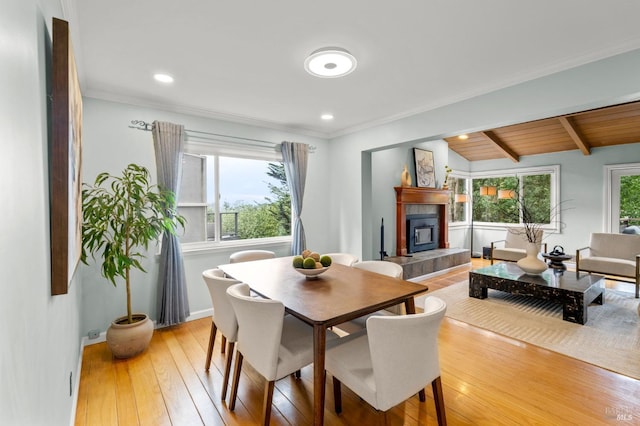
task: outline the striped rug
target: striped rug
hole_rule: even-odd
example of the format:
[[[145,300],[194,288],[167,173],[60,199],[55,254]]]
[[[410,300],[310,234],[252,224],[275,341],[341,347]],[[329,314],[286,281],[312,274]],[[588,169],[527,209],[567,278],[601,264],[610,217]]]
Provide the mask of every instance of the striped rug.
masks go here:
[[[562,320],[562,309],[560,305],[528,297],[514,295],[494,290],[489,290],[489,298],[482,300],[468,297],[468,280],[427,294],[437,296],[447,303],[446,316],[451,318],[587,362],[636,379],[640,379],[640,318],[638,314],[638,301],[633,294],[606,289],[604,305],[591,304],[588,309],[588,322],[584,325],[575,324]]]

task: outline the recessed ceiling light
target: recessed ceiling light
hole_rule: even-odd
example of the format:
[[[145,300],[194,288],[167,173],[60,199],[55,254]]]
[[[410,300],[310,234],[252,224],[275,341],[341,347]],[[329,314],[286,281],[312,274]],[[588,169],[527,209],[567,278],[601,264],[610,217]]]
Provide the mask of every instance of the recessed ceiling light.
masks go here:
[[[466,134],[462,134],[457,137],[461,140],[465,140],[468,139],[469,136]]]
[[[154,73],[154,79],[159,82],[168,84],[174,82],[174,78],[171,76],[167,74],[160,73],[156,73],[155,75]]]
[[[306,59],[304,63],[305,70],[312,75],[323,78],[332,78],[341,77],[349,74],[355,70],[357,62],[354,56],[344,49],[336,47],[325,47],[317,50],[311,53]]]
[[[331,120],[335,117],[331,114],[322,114],[321,117],[322,120]]]

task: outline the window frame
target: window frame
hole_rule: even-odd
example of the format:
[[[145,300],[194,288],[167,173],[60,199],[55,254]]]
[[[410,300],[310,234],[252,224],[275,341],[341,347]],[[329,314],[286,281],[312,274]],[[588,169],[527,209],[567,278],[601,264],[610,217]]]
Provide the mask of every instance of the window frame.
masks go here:
[[[186,140],[183,154],[214,157],[215,171],[213,182],[214,187],[214,199],[219,200],[219,185],[220,181],[219,170],[219,157],[229,157],[254,160],[259,160],[267,162],[283,162],[282,154],[277,148],[260,146],[254,146],[250,144],[240,144],[230,139],[220,137],[214,140],[201,141],[197,140]],[[218,239],[220,231],[220,223],[216,220],[215,240],[181,243],[182,252],[209,251],[217,251],[233,249],[241,249],[282,246],[290,245],[293,239],[291,235],[274,237],[222,241]],[[219,203],[214,203],[215,218],[218,218],[220,209]],[[212,182],[207,182],[205,177],[204,188]],[[188,205],[190,203],[178,203]]]
[[[550,224],[542,224],[541,229],[553,233],[560,233],[561,229],[561,210],[562,212],[560,197],[560,165],[549,165],[547,166],[539,166],[514,169],[507,169],[477,172],[472,172],[469,184],[472,189],[472,179],[478,179],[512,177],[518,178],[520,188],[522,184],[521,177],[531,175],[550,174],[550,198],[551,220]],[[518,227],[522,227],[522,216],[520,211],[519,223],[508,223],[494,222],[474,221],[474,228],[492,230]],[[471,202],[473,206],[473,195],[471,192]],[[472,206],[468,211],[472,211]]]
[[[452,170],[449,174],[450,178],[462,179],[466,179],[465,192],[469,197],[465,211],[465,216],[464,221],[455,221],[457,222],[449,221],[448,224],[449,228],[452,229],[465,228],[469,226],[471,222],[471,217],[472,203],[471,184],[473,177],[471,173],[467,172],[463,172]],[[450,204],[448,208],[451,208]],[[452,195],[455,197],[455,194]]]

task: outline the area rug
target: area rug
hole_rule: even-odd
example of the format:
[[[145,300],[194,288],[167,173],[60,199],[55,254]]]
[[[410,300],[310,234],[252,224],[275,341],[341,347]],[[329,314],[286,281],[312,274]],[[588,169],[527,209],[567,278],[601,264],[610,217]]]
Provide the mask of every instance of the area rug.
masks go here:
[[[604,305],[591,304],[588,309],[588,322],[584,325],[575,324],[562,320],[562,309],[560,305],[524,296],[518,296],[490,289],[487,299],[477,299],[468,297],[468,280],[427,294],[439,297],[447,303],[446,316],[509,337],[529,343],[640,380],[640,318],[637,311],[639,302],[633,294],[606,289]]]

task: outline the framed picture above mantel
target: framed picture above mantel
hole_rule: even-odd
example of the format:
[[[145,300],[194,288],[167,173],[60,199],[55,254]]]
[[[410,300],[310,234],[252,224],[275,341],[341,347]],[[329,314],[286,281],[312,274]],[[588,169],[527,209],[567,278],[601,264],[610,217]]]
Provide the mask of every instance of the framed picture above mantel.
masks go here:
[[[435,177],[434,162],[433,153],[434,152],[417,148],[413,148],[414,154],[416,178],[416,186],[424,188],[435,188],[436,184]]]

